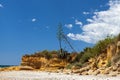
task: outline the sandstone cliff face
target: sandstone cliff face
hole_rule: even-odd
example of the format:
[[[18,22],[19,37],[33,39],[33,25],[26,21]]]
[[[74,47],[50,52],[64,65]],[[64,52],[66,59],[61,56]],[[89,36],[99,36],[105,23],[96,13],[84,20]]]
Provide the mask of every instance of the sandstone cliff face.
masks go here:
[[[36,69],[46,70],[47,69],[59,69],[64,68],[67,64],[68,63],[64,60],[61,60],[57,58],[47,59],[43,57],[29,57],[23,56],[22,59],[21,65],[24,66],[30,66]]]
[[[114,64],[119,61],[117,60],[120,60],[120,41],[118,41],[117,44],[111,45],[111,48],[108,50],[107,55],[107,61],[111,61],[113,65]]]
[[[23,56],[22,59],[21,65],[26,66],[30,66],[36,69],[38,69],[44,64],[47,62],[47,59],[40,57],[35,57]]]
[[[73,70],[74,73],[79,73],[81,75],[92,75],[90,74],[95,75],[100,74],[104,74],[112,76],[115,76],[120,75],[120,41],[119,41],[115,44],[113,43],[107,46],[109,47],[106,48],[106,52],[101,53],[97,58],[90,58],[88,62],[88,65],[76,70]]]
[[[100,57],[97,58],[98,67],[101,68],[99,67],[104,67],[108,66],[108,65],[111,61],[111,65],[112,65],[116,62],[115,59],[116,59],[120,60],[120,56],[119,58],[120,54],[120,41],[118,41],[117,44],[113,43],[109,44],[107,48],[106,49],[106,53],[100,53],[102,54],[98,56]],[[118,57],[118,58],[117,59],[117,57]]]
[[[90,69],[94,70],[95,68],[98,69],[102,69],[100,68],[104,69],[111,66],[115,66],[120,67],[120,41],[118,41],[117,44],[112,43],[111,45],[110,43],[106,49],[106,52],[102,53],[96,58],[91,58],[89,61],[89,65],[87,67],[89,66],[90,68]]]

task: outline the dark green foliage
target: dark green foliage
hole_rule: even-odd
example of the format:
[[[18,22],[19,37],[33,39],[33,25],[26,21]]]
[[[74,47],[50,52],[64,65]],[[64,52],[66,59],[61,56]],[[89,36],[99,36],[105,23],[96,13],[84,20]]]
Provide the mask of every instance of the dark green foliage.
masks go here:
[[[73,66],[73,64],[68,64],[66,67],[66,69],[71,69]]]
[[[50,51],[45,50],[41,52],[44,57],[48,59],[52,58],[52,55],[48,52]]]
[[[58,51],[58,58],[63,59],[67,59],[67,56],[70,54],[68,52],[64,50],[62,50]],[[63,52],[61,53],[59,52],[61,51]]]
[[[30,55],[29,54],[25,54],[24,57],[29,57]]]
[[[75,68],[81,68],[83,64],[78,62],[73,63],[69,64],[65,67],[68,69],[70,69],[74,67]]]
[[[98,55],[105,50],[110,43],[114,42],[114,39],[112,37],[108,36],[106,36],[108,37],[103,40],[101,40],[98,42],[96,44],[93,48],[93,53],[97,55]]]
[[[77,62],[73,65],[76,67],[80,67],[79,68],[83,66],[83,64],[79,62]]]
[[[120,34],[116,37],[118,42],[119,40],[120,42]]]
[[[36,52],[33,54],[29,55],[27,54],[23,56],[27,57],[44,57],[48,59],[50,59],[54,57],[57,57],[57,51],[52,51],[44,50],[40,52]]]
[[[52,58],[57,58],[59,56],[57,54],[58,52],[54,50],[53,51],[49,51],[49,52],[52,56]]]
[[[84,49],[84,53],[82,55],[80,59],[80,62],[83,63],[87,62],[92,56],[93,58],[92,50],[93,49],[88,47]]]
[[[79,62],[84,53],[85,52],[80,52],[80,54],[79,52],[75,58],[74,62]]]
[[[71,54],[69,54],[66,59],[68,63],[69,61],[71,64],[71,59],[73,58],[69,55]]]
[[[28,54],[30,55],[27,54],[23,56],[28,57],[45,57],[46,59],[57,58],[62,59],[66,59],[67,61],[67,57],[71,54],[66,51],[62,50],[62,52],[63,53],[59,54],[59,51],[54,51],[56,50],[52,51],[44,50],[40,52],[36,52],[33,54]]]
[[[80,62],[83,63],[87,62],[92,56],[91,53],[86,53],[81,57]]]
[[[79,62],[82,55],[81,54],[77,54],[76,59],[75,57],[75,62]]]
[[[110,43],[114,42],[114,38],[113,38],[109,36],[107,36],[107,38],[103,40],[101,40],[95,44],[96,45],[91,48],[88,47],[84,49],[83,54],[80,59],[80,62],[83,63],[87,62],[90,58],[95,58],[96,57],[101,53],[105,51],[107,47]]]
[[[110,67],[112,65],[111,61],[108,61],[107,66],[108,67]]]
[[[120,32],[119,35],[114,37],[114,41],[116,44],[119,40],[120,42]]]

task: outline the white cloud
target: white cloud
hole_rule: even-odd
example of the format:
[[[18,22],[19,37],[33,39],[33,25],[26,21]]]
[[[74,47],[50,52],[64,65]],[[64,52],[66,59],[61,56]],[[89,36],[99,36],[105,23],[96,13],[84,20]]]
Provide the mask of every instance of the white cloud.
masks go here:
[[[66,26],[69,30],[70,29],[74,26],[71,24],[65,24],[65,28]]]
[[[0,4],[0,8],[3,8],[3,6],[4,5]]]
[[[81,21],[78,21],[76,18],[75,23],[77,25],[83,26],[81,25],[83,25]]]
[[[87,22],[93,22],[93,20],[91,19],[87,19]]]
[[[36,20],[38,19],[34,18],[33,17],[32,22],[36,22]]]
[[[113,35],[114,36],[119,34],[120,32],[120,0],[110,0],[109,3],[110,8],[108,10],[104,11],[94,12],[94,15],[92,19],[87,19],[88,22],[90,22],[82,27],[83,32],[79,34],[69,33],[67,36],[74,40],[80,40],[84,41],[88,43],[95,43],[100,40],[104,39],[105,37],[109,35]]]
[[[85,15],[91,14],[88,12],[83,12],[84,16]]]

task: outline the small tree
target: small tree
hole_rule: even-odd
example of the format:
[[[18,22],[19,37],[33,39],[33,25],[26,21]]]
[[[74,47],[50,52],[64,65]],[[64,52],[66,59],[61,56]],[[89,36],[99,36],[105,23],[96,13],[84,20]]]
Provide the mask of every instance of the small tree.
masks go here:
[[[61,55],[62,51],[62,47],[60,46],[62,46],[61,42],[62,42],[64,32],[63,31],[62,25],[63,24],[59,23],[57,33],[57,38],[59,42],[60,52]]]

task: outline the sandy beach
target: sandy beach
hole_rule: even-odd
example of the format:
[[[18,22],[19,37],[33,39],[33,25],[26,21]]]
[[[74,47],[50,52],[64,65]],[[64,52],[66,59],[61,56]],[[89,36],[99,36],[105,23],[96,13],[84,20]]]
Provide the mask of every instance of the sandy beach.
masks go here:
[[[1,71],[0,74],[0,80],[119,80],[120,78],[120,76],[113,77],[100,75],[94,76],[96,75],[83,75],[71,74],[57,73],[46,72],[36,71]]]

